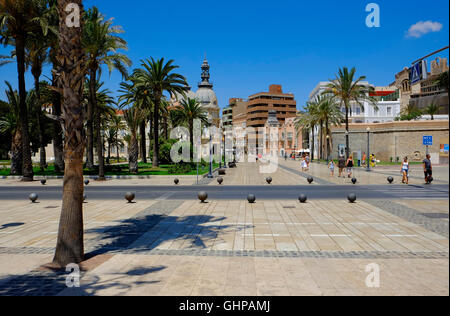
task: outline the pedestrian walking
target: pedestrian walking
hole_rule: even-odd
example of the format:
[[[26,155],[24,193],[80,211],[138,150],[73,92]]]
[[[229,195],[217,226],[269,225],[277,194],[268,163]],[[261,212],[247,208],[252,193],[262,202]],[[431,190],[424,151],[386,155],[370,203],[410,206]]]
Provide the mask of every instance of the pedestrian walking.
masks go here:
[[[302,172],[304,172],[308,169],[307,168],[306,156],[303,155],[301,159],[301,164]]]
[[[306,159],[307,171],[309,171],[310,161],[310,159],[309,154],[306,154],[305,161]]]
[[[332,159],[329,163],[329,168],[332,178],[334,175],[334,171],[335,167],[334,162]]]
[[[402,177],[402,183],[410,184],[409,183],[409,166],[408,157],[405,157],[403,161],[401,169]]]
[[[376,159],[375,154],[372,154],[370,160],[371,166],[372,168],[376,167]]]
[[[354,165],[353,156],[349,156],[349,157],[346,163],[347,171],[348,178],[351,178],[352,177],[353,169]]]
[[[432,168],[431,157],[428,153],[426,156],[426,159],[423,160],[423,166],[425,178],[425,184],[430,184],[432,181]]]
[[[341,176],[345,178],[345,176],[343,172],[345,167],[346,163],[344,156],[340,155],[342,156],[339,156],[338,163],[339,173],[339,177],[341,177]]]
[[[365,151],[363,154],[362,161],[362,165],[365,166],[366,166],[366,161],[367,157]]]

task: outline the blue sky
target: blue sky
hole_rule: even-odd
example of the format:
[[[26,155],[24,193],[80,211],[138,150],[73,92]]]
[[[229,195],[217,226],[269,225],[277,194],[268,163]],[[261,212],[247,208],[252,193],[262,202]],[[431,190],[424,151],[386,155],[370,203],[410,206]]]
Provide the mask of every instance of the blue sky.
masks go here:
[[[411,62],[449,44],[449,4],[447,0],[427,1],[382,1],[347,0],[347,1],[317,1],[279,0],[273,1],[259,0],[198,1],[172,0],[172,1],[158,1],[128,0],[128,1],[109,0],[109,1],[84,0],[85,7],[98,6],[107,18],[113,17],[116,24],[121,25],[126,33],[123,36],[129,43],[128,55],[133,61],[133,67],[139,66],[140,60],[152,56],[173,59],[180,66],[179,72],[186,76],[195,91],[200,80],[200,66],[206,53],[211,66],[211,79],[222,108],[228,104],[229,97],[246,97],[254,93],[267,90],[270,84],[281,84],[285,92],[294,92],[299,110],[307,100],[309,94],[318,82],[333,78],[339,67],[356,67],[358,75],[366,75],[368,80],[375,85],[387,85],[395,80],[394,74],[412,63]],[[365,10],[366,5],[373,1],[380,6],[381,26],[379,28],[367,28],[365,21],[368,14]],[[4,99],[5,79],[17,86],[15,64],[0,68],[0,98]],[[106,86],[115,93],[122,79],[121,76],[114,72],[111,76],[104,70],[102,78]],[[0,48],[0,54],[7,54],[11,48]],[[33,84],[28,74],[27,88]],[[448,50],[439,55],[448,58]],[[416,25],[408,37],[409,27]]]

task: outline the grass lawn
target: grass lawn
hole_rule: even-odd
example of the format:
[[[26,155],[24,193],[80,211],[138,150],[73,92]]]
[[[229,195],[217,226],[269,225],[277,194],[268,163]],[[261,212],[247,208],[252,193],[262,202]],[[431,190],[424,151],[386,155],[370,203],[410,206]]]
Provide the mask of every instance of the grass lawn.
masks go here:
[[[139,163],[139,173],[136,175],[196,175],[197,173],[196,167],[187,173],[169,173],[169,169],[170,165],[161,165],[157,168],[153,168],[151,164]],[[124,176],[129,175],[133,175],[128,172],[128,164],[122,164],[118,165],[107,165],[105,175],[108,176],[122,175]],[[61,173],[56,173],[53,165],[49,165],[49,167],[45,171],[41,171],[38,166],[33,167],[35,176],[53,176],[64,175]],[[209,170],[209,166],[205,166],[199,165],[199,174],[201,175],[206,174]],[[0,168],[0,176],[10,176],[10,168]],[[95,170],[84,169],[84,175],[96,175],[99,173]],[[219,164],[213,163],[213,169],[219,167]]]

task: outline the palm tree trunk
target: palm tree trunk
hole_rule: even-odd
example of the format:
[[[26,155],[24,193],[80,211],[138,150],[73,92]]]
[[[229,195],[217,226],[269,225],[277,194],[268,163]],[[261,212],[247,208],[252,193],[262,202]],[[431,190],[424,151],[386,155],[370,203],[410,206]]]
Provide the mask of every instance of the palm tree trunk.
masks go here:
[[[164,131],[164,138],[167,142],[169,136],[168,135],[168,121],[166,116],[163,117]]]
[[[311,161],[314,160],[315,146],[315,127],[313,124],[312,129],[312,140],[311,144],[312,142],[311,149]]]
[[[138,172],[138,142],[135,135],[131,135],[131,137],[129,149],[129,172],[133,174],[137,174]]]
[[[84,257],[83,230],[83,156],[85,145],[85,134],[83,126],[84,114],[82,102],[83,94],[84,71],[82,68],[84,56],[81,41],[82,27],[68,27],[65,22],[68,14],[65,9],[69,3],[76,3],[80,8],[80,12],[83,12],[82,0],[58,0],[59,24],[59,58],[61,65],[62,74],[64,120],[65,128],[65,144],[64,148],[65,160],[65,168],[63,188],[62,208],[55,254],[53,262],[63,267],[70,263],[80,263]]]
[[[116,147],[117,159],[117,163],[120,163],[119,148],[118,144]]]
[[[21,134],[20,127],[18,127],[14,134],[12,139],[11,150],[11,165],[10,174],[13,175],[21,175],[22,173],[22,162],[23,158],[22,149],[22,138]]]
[[[45,170],[47,166],[46,159],[46,154],[44,142],[43,132],[42,111],[40,91],[40,87],[39,78],[40,77],[39,70],[35,70],[37,71],[34,71],[34,80],[35,90],[37,102],[36,107],[37,107],[36,111],[37,115],[36,120],[37,118],[37,125],[39,137],[40,153],[40,167],[41,171]]]
[[[102,127],[101,122],[101,115],[100,110],[97,106],[96,117],[96,125],[97,149],[98,171],[98,180],[100,181],[104,181],[105,179],[104,160],[103,139],[101,135],[101,131]]]
[[[146,122],[144,119],[139,126],[140,134],[140,138],[139,153],[140,157],[144,163],[147,163],[146,143]]]
[[[94,110],[96,107],[96,75],[97,71],[94,69],[90,69],[89,95],[89,101],[87,105],[87,115],[86,126],[87,144],[86,149],[87,153],[86,160],[86,168],[90,169],[94,169],[94,131],[93,122]]]
[[[320,133],[319,138],[320,136],[319,143],[319,159],[323,159],[323,123],[321,120],[320,125]]]
[[[54,130],[53,141],[53,146],[55,158],[54,167],[56,172],[61,174],[64,170],[64,163],[63,144],[61,123],[57,119],[53,123]],[[61,94],[56,91],[52,91],[52,101],[53,105],[52,107],[53,115],[59,117],[61,116]],[[61,88],[61,86],[57,79],[56,74],[57,71],[54,64],[54,67],[52,81],[52,86],[56,88]]]
[[[193,124],[194,126],[193,120],[191,120],[189,121],[189,125],[190,149],[190,162],[193,163],[194,161],[194,147],[195,149],[194,141],[193,128],[194,130]]]
[[[16,37],[16,53],[18,73],[19,95],[20,100],[19,107],[20,118],[20,122],[22,137],[22,153],[23,157],[22,168],[22,175],[23,173],[22,181],[33,181],[33,169],[31,155],[31,149],[28,128],[28,120],[26,100],[25,73],[25,41],[23,37]]]
[[[154,167],[158,167],[159,165],[158,157],[159,155],[159,112],[161,96],[155,96],[154,105],[154,109],[153,130],[153,149],[152,166]]]

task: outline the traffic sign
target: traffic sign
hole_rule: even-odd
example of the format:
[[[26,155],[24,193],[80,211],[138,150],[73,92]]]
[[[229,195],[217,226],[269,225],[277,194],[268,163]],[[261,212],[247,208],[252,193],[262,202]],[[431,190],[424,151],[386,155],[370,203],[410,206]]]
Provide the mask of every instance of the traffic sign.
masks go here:
[[[433,136],[423,136],[423,145],[426,146],[432,146],[433,144]]]

